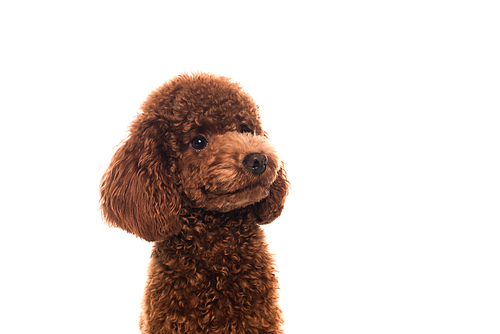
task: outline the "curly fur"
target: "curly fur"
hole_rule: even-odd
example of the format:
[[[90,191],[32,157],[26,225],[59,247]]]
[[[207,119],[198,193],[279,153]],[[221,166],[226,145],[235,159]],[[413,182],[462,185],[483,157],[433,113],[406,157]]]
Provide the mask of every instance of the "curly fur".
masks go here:
[[[104,218],[110,226],[118,227],[143,239],[154,242],[140,320],[141,333],[282,333],[282,318],[278,303],[277,284],[272,257],[268,250],[260,224],[270,223],[280,215],[289,187],[284,168],[261,126],[258,109],[253,100],[239,85],[226,78],[209,74],[180,75],[152,92],[142,106],[142,111],[130,125],[130,135],[117,150],[101,182],[101,208]],[[253,173],[243,162],[247,155],[259,152],[267,157],[267,166],[262,174]],[[206,147],[194,146],[193,139],[202,135],[206,140]]]

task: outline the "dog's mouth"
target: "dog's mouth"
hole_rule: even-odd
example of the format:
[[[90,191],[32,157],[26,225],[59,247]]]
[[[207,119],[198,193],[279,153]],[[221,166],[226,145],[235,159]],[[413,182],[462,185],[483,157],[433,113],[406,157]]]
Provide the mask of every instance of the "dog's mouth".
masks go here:
[[[223,192],[212,192],[205,189],[202,190],[208,199],[212,201],[228,204],[232,203],[232,204],[240,206],[245,206],[249,204],[252,204],[261,200],[269,195],[269,186],[265,186],[260,184],[253,184],[233,191]]]
[[[204,187],[201,189],[204,194],[207,201],[205,204],[211,203],[207,205],[221,212],[225,212],[240,208],[256,203],[269,196],[270,190],[270,185],[265,185],[258,183],[254,183],[238,189],[229,191],[223,191],[222,189],[218,191],[213,191]]]
[[[222,190],[217,191],[206,188],[208,187],[204,187],[203,186],[202,191],[205,195],[212,196],[232,196],[253,191],[257,188],[264,188],[266,187],[262,185],[257,183],[254,183],[240,188],[232,191]]]

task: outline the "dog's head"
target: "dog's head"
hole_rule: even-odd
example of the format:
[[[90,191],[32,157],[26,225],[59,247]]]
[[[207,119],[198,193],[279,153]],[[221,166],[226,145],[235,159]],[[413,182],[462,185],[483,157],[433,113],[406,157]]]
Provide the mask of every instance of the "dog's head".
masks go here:
[[[237,84],[226,78],[207,74],[198,73],[191,75],[181,75],[166,83],[151,94],[141,107],[142,111],[130,126],[130,135],[117,150],[101,182],[101,208],[105,219],[110,225],[119,227],[148,241],[156,241],[178,232],[182,228],[181,209],[199,209],[223,213],[243,209],[260,224],[270,223],[280,215],[288,189],[288,183],[283,165],[262,128],[257,107],[251,97]]]

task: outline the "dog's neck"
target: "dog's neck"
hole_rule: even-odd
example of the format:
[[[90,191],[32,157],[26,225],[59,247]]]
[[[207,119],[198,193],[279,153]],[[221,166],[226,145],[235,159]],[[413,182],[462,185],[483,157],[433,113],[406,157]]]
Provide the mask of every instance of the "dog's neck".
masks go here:
[[[180,232],[175,235],[170,236],[166,239],[160,242],[165,246],[172,242],[184,240],[189,240],[203,238],[207,235],[218,235],[230,230],[234,233],[244,233],[249,230],[259,229],[254,212],[249,208],[245,208],[238,210],[223,213],[219,212],[208,211],[201,209],[196,209],[191,208],[181,210],[180,218],[182,222],[182,228]]]

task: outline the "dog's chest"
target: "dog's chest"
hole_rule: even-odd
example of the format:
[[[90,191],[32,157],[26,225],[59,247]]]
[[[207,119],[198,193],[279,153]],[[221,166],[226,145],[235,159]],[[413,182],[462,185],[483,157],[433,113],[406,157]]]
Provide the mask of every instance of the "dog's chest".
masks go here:
[[[172,240],[156,244],[153,251],[149,273],[149,279],[146,290],[145,303],[156,312],[158,322],[165,323],[172,322],[172,326],[179,319],[202,319],[212,326],[223,328],[249,322],[261,323],[263,318],[259,311],[267,314],[266,318],[279,314],[279,309],[275,306],[277,282],[274,273],[273,262],[266,245],[263,231],[256,225],[244,229],[232,228],[224,228],[218,231],[188,235]]]
[[[269,274],[272,270],[272,260],[268,251],[263,232],[258,225],[244,226],[223,227],[189,235],[180,236],[167,242],[157,244],[153,252],[152,261],[156,262],[165,274],[167,279],[178,287],[202,291],[208,289],[220,292],[235,290],[242,292],[253,289],[258,282],[268,278]]]

